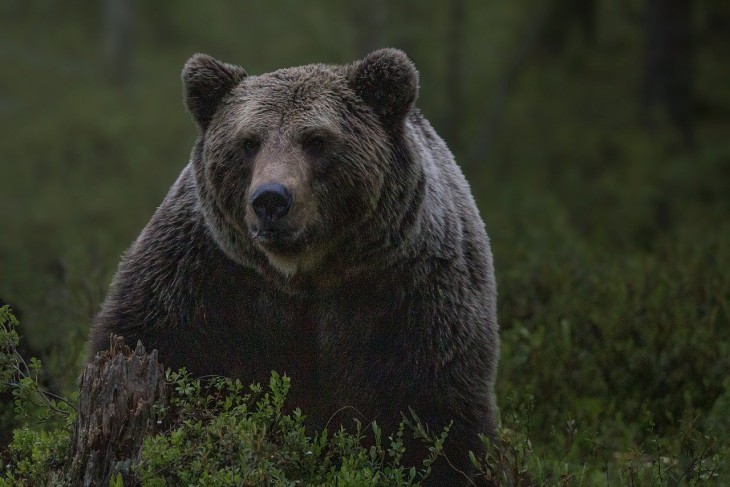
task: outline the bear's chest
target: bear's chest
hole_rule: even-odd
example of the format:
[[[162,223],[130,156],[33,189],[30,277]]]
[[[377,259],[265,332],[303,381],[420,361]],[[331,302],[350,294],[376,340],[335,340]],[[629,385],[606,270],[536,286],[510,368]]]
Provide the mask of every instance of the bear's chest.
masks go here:
[[[215,337],[214,351],[206,356],[208,363],[219,361],[226,367],[218,373],[239,378],[245,382],[267,383],[272,369],[292,379],[289,401],[290,407],[300,407],[314,417],[330,418],[331,412],[343,406],[356,406],[366,415],[372,410],[381,410],[385,407],[378,398],[387,398],[387,403],[397,403],[399,397],[408,397],[416,385],[415,357],[418,339],[410,329],[414,304],[401,294],[366,284],[351,286],[325,296],[293,296],[277,290],[261,280],[254,272],[234,265],[223,267],[208,275],[199,298],[199,305],[195,315],[200,328],[207,330],[209,339]]]
[[[219,367],[224,375],[239,378],[245,382],[267,383],[272,370],[304,382],[312,375],[311,371],[316,365],[315,323],[304,301],[274,291],[251,271],[236,265],[227,263],[208,273],[198,293],[194,314],[195,328],[206,332],[208,341],[214,341],[212,353],[207,356],[208,363],[219,362]]]

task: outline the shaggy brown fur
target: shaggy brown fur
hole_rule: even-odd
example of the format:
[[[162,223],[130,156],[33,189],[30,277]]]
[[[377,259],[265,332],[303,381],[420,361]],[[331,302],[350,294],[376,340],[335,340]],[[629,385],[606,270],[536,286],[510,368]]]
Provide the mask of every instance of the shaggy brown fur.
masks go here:
[[[197,54],[183,68],[185,103],[201,128],[191,159],[146,228],[125,254],[91,334],[91,355],[107,347],[110,332],[159,350],[160,357],[169,367],[186,367],[196,375],[219,374],[264,383],[273,369],[292,377],[291,405],[303,407],[314,427],[322,427],[337,410],[346,409],[332,420],[349,425],[354,412],[392,431],[410,407],[435,431],[454,420],[445,452],[457,468],[468,470],[467,450],[481,451],[478,433],[493,434],[497,413],[492,393],[499,352],[495,283],[488,239],[468,186],[446,145],[414,106],[418,90],[417,69],[402,51],[384,48],[349,66],[307,65],[250,77],[240,68]],[[273,186],[282,189],[268,199],[283,216],[269,220],[253,209],[256,191]],[[453,485],[465,480],[443,461],[434,472],[433,485]]]

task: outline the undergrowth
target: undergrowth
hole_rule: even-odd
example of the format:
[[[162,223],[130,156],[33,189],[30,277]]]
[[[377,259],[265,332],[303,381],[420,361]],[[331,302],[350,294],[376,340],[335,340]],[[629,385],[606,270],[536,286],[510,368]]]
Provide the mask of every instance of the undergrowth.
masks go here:
[[[385,435],[375,422],[366,426],[355,420],[354,432],[341,428],[332,434],[326,430],[316,433],[308,432],[304,425],[305,416],[300,409],[286,413],[285,401],[290,385],[289,378],[273,372],[267,391],[256,383],[246,388],[241,382],[225,378],[193,379],[184,370],[176,372],[167,371],[166,379],[173,392],[169,406],[157,411],[162,424],[161,433],[150,437],[145,441],[136,473],[144,486],[183,485],[227,486],[232,485],[295,485],[408,486],[415,485],[428,476],[431,464],[441,453],[443,439],[431,435],[417,422],[413,431],[431,445],[431,453],[419,469],[403,466],[400,461],[404,452],[404,422],[396,433]],[[373,438],[373,445],[366,447],[365,436]]]
[[[383,432],[376,423],[365,425],[354,419],[353,429],[313,432],[305,427],[305,411],[286,409],[286,398],[290,385],[289,378],[273,372],[267,389],[257,384],[246,387],[240,381],[219,377],[195,379],[184,370],[166,372],[170,401],[156,409],[157,432],[145,439],[139,460],[132,467],[141,485],[153,487],[175,485],[226,486],[250,485],[416,486],[429,476],[431,464],[442,455],[443,444],[448,441],[448,428],[438,434],[430,433],[411,411],[395,432]],[[722,485],[729,480],[727,468],[728,445],[702,429],[697,415],[689,411],[678,421],[680,433],[675,439],[662,438],[654,432],[655,424],[648,411],[643,425],[650,440],[616,452],[601,442],[599,430],[570,418],[550,431],[551,447],[543,449],[533,444],[535,400],[530,394],[522,398],[506,397],[497,442],[483,437],[486,455],[469,454],[478,477],[499,486],[682,485]],[[1,456],[0,486],[68,485],[64,474],[70,463],[70,444],[75,414],[75,398],[58,398],[43,386],[40,361],[32,357],[29,362],[18,352],[17,321],[6,306],[0,309],[0,393],[11,393],[16,413],[25,424],[14,431],[12,440]],[[429,453],[418,468],[401,464],[407,434],[427,443]],[[118,475],[109,481],[112,486],[124,485]]]

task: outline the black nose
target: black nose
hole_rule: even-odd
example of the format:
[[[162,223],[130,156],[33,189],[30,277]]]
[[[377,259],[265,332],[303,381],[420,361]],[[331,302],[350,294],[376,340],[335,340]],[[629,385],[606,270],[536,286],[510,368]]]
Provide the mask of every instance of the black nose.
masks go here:
[[[276,183],[270,183],[259,186],[253,193],[250,200],[255,214],[264,222],[273,222],[280,219],[288,213],[292,203],[292,198],[290,192],[283,185]]]

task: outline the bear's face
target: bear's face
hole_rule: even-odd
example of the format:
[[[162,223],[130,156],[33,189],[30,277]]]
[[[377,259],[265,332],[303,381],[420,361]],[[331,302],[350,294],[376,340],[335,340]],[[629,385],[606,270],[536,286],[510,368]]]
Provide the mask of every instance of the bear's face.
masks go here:
[[[280,273],[288,276],[316,267],[327,254],[348,243],[342,240],[365,230],[377,211],[386,180],[393,171],[392,143],[415,99],[417,87],[417,76],[412,64],[400,51],[384,50],[372,54],[363,61],[349,66],[314,65],[285,69],[259,76],[247,76],[241,68],[221,63],[207,56],[197,55],[188,62],[183,73],[187,105],[201,127],[201,138],[192,159],[200,203],[214,238],[226,253],[240,263],[251,265],[262,255]]]

